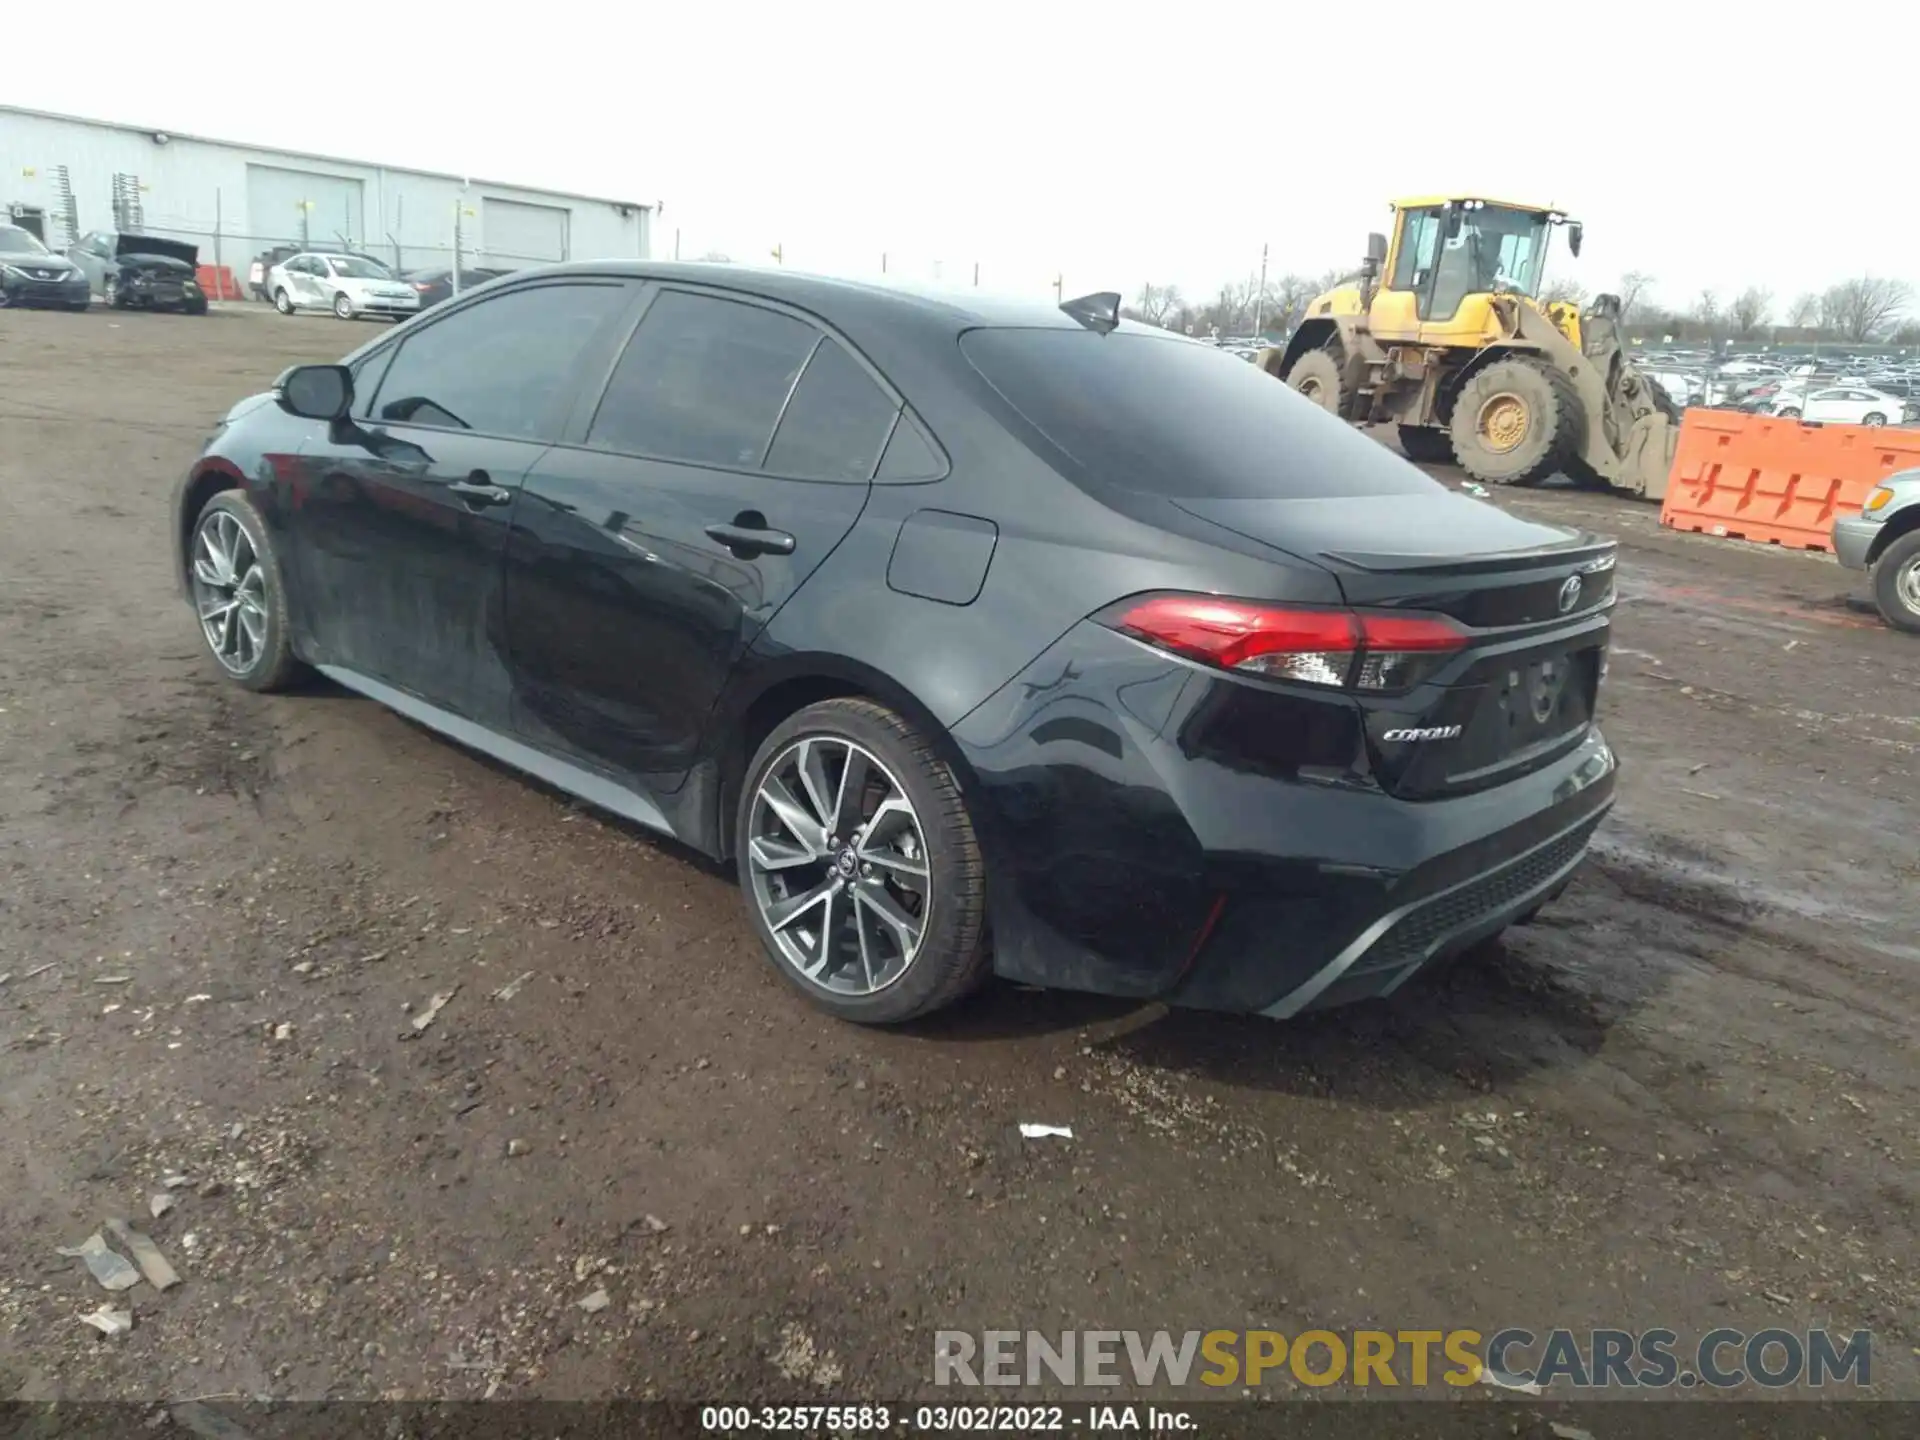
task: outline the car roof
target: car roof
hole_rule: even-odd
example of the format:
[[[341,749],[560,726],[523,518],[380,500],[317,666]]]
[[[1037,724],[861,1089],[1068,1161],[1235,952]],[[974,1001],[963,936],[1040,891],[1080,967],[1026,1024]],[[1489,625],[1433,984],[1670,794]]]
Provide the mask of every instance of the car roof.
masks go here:
[[[1049,300],[1012,296],[966,287],[941,287],[910,281],[873,281],[823,275],[777,267],[757,267],[718,263],[609,260],[544,266],[513,272],[516,283],[569,274],[622,275],[643,279],[737,290],[816,312],[826,319],[883,322],[886,315],[913,316],[958,330],[983,327],[1024,327],[1075,330],[1083,327]],[[1195,343],[1163,328],[1122,320],[1118,329]]]

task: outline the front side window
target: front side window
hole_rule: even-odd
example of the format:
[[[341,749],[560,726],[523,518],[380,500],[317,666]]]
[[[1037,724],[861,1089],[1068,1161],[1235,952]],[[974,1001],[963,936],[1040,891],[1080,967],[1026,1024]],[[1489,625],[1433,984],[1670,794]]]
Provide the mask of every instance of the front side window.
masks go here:
[[[795,383],[822,336],[815,328],[789,315],[733,300],[669,290],[656,297],[616,367],[590,427],[587,443],[594,447],[691,463],[746,469],[758,469]]]
[[[1543,214],[1489,205],[1461,211],[1459,233],[1443,239],[1431,283],[1419,312],[1422,319],[1443,320],[1451,318],[1468,295],[1501,292],[1537,295],[1545,251],[1548,222]]]
[[[575,283],[529,287],[497,295],[426,326],[405,338],[380,384],[372,419],[532,440],[554,439],[573,395],[572,386],[583,355],[625,309],[629,290],[620,284]]]

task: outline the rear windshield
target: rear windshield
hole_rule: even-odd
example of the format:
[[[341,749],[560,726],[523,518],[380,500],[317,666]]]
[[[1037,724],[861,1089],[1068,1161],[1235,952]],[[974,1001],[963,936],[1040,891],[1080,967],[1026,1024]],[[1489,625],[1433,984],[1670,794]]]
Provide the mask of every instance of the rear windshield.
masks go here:
[[[960,340],[964,355],[989,384],[1093,482],[1171,498],[1322,498],[1342,495],[1428,492],[1436,483],[1254,365],[1215,347],[1137,332],[1007,328],[970,330]]]

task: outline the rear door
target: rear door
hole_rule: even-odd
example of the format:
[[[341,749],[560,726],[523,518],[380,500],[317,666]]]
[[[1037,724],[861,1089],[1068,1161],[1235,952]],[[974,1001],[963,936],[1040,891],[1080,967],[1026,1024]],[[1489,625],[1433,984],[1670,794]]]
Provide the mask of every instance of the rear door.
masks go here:
[[[534,465],[515,515],[506,580],[507,653],[515,685],[514,724],[530,741],[590,765],[656,798],[677,791],[701,746],[704,725],[731,670],[762,629],[854,525],[901,402],[851,351],[804,316],[739,295],[664,286],[656,293],[595,405],[575,416],[570,438]]]

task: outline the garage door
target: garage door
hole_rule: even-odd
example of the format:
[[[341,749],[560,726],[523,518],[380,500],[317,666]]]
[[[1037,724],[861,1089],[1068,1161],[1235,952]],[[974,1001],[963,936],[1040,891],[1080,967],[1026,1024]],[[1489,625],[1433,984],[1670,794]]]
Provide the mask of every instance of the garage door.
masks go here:
[[[362,246],[366,243],[363,186],[361,180],[263,165],[248,164],[248,224],[260,249],[276,243],[321,246]]]
[[[483,200],[482,238],[488,262],[495,267],[510,269],[568,259],[570,212],[561,208],[487,198]]]

